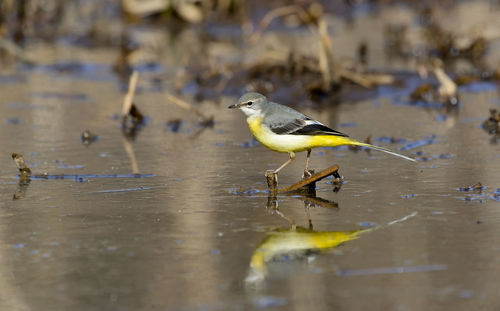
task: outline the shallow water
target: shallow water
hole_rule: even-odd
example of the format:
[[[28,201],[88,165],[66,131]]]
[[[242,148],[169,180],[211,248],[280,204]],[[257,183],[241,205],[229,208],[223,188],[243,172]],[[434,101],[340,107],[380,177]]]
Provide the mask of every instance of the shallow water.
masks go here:
[[[401,104],[401,88],[383,87],[371,98],[314,109],[301,106],[301,111],[361,141],[370,135],[375,143],[420,159],[416,164],[378,152],[320,149],[313,151],[311,166],[319,170],[338,163],[345,182],[336,194],[329,179],[318,183],[317,197],[339,204],[338,208],[319,205],[306,208],[303,197],[279,195],[275,201],[267,196],[264,172],[286,161],[287,155],[272,152],[259,145],[243,146],[252,140],[241,113],[225,108],[237,98],[221,97],[219,102],[203,102],[197,106],[216,118],[214,128],[201,129],[191,114],[167,103],[161,90],[152,87],[146,71],[141,78],[135,102],[150,119],[131,144],[142,178],[120,175],[115,178],[93,178],[101,175],[129,174],[134,172],[117,116],[121,111],[122,86],[111,72],[112,52],[95,52],[103,65],[76,73],[39,69],[17,68],[5,73],[0,81],[0,145],[3,155],[0,167],[0,308],[14,310],[119,310],[162,309],[181,310],[313,309],[317,310],[386,308],[392,310],[495,309],[499,306],[500,220],[500,149],[480,127],[490,108],[499,106],[499,96],[496,84],[476,84],[460,90],[461,105],[456,112],[445,114],[444,110]],[[272,244],[279,248],[258,278],[252,278],[251,257],[277,228],[291,229],[290,221],[301,227],[309,227],[309,217],[315,232],[348,232],[377,227],[335,247],[318,252],[290,252],[297,240]],[[16,169],[9,156],[13,152],[22,153],[35,173],[86,175],[75,179],[33,180],[27,185],[18,184]],[[280,174],[280,185],[291,185],[301,176],[305,157],[303,153]],[[79,137],[86,128],[97,134],[100,139],[86,147]],[[169,130],[167,121],[179,118],[184,120],[177,134]],[[479,182],[486,188],[480,192],[458,190]],[[72,46],[58,46],[54,55],[71,55]],[[400,143],[388,144],[387,137],[403,139]],[[387,225],[410,214],[415,216]],[[86,53],[75,54],[77,60]]]

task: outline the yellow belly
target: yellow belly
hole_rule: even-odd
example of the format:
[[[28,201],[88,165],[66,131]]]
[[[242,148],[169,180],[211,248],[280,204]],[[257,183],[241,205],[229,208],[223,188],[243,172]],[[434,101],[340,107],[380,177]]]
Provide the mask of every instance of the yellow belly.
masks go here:
[[[348,144],[352,144],[350,139],[343,137],[328,135],[317,136],[276,134],[266,127],[262,125],[262,118],[255,118],[251,120],[247,120],[251,132],[260,143],[266,147],[274,151],[287,153],[292,152],[298,152],[313,148],[330,146],[330,147]]]

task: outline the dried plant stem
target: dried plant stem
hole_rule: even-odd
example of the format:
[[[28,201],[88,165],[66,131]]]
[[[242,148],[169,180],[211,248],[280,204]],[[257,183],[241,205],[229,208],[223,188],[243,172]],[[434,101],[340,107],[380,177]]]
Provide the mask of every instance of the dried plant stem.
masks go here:
[[[308,15],[306,11],[301,7],[297,5],[290,5],[288,6],[280,7],[272,10],[267,13],[262,19],[259,24],[258,29],[253,33],[249,39],[249,42],[253,44],[259,39],[264,31],[270,24],[274,19],[284,16],[293,14],[297,14],[300,19],[304,22],[308,22]]]
[[[129,113],[132,107],[134,97],[139,75],[137,71],[133,71],[129,81],[129,86],[128,91],[125,97],[124,98],[122,109],[122,118],[126,118],[126,117]]]
[[[165,93],[166,99],[170,102],[180,107],[181,108],[191,112],[195,114],[200,120],[200,124],[208,126],[208,125],[213,124],[213,117],[208,117],[198,109],[192,105],[185,101],[171,94],[167,93]]]
[[[17,45],[9,40],[2,38],[0,38],[0,50],[4,50],[7,53],[26,63],[31,64],[36,64],[36,62],[34,59],[27,55],[25,51]]]

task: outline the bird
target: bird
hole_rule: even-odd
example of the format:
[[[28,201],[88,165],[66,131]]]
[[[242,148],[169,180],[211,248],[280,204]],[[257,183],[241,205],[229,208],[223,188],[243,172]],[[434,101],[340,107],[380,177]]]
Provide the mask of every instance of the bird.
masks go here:
[[[250,130],[254,137],[264,146],[274,151],[289,154],[289,159],[275,170],[270,172],[277,174],[295,159],[295,153],[300,152],[307,151],[304,174],[308,174],[308,170],[311,152],[313,148],[324,147],[334,147],[344,145],[362,146],[380,151],[411,161],[417,161],[412,158],[379,146],[361,142],[350,138],[345,134],[332,129],[322,123],[291,108],[268,100],[264,95],[254,92],[249,92],[242,95],[236,103],[227,107],[231,109],[240,109],[246,116],[246,120]]]

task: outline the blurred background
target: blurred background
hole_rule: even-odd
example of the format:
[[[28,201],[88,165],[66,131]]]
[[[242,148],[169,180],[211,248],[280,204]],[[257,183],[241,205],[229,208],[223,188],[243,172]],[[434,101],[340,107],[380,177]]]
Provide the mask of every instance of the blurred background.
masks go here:
[[[113,0],[0,0],[0,237],[0,310],[193,310],[314,309],[461,310],[498,308],[500,193],[500,92],[500,1],[372,1]],[[268,195],[264,172],[283,163],[289,156],[269,151],[252,138],[242,113],[226,109],[247,91],[258,91],[274,101],[290,106],[358,140],[370,142],[416,158],[416,164],[373,151],[356,148],[323,148],[312,151],[311,166],[318,171],[338,163],[343,180],[339,185],[329,178],[317,183],[314,194]],[[299,153],[296,160],[280,173],[280,186],[291,185],[301,179],[304,155]]]

